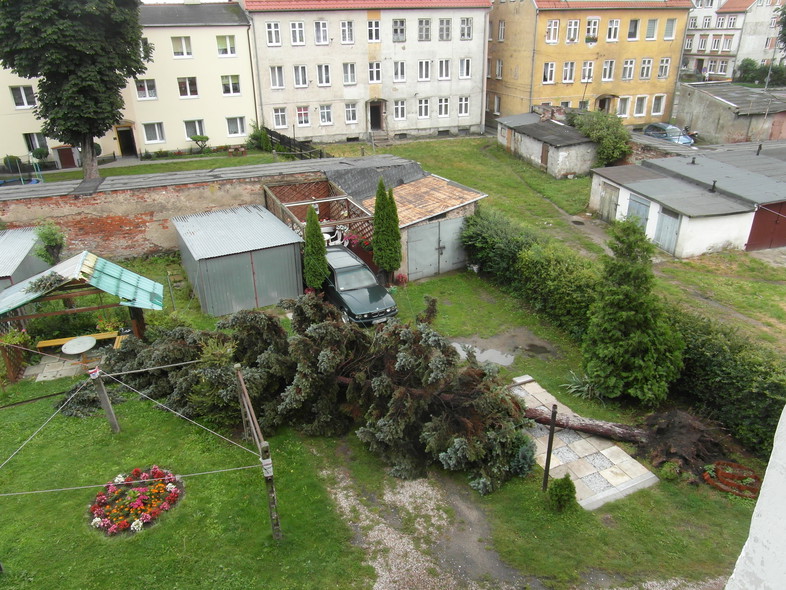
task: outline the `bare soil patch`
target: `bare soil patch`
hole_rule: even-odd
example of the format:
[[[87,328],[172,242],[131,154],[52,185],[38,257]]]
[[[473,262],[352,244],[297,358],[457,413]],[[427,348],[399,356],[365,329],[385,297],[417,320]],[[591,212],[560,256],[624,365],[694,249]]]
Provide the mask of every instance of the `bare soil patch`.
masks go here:
[[[480,350],[493,350],[512,355],[520,355],[530,358],[539,358],[554,359],[559,358],[558,352],[551,343],[538,337],[528,329],[523,326],[488,338],[483,338],[476,336],[465,338],[456,338],[452,340],[458,343],[472,346]]]

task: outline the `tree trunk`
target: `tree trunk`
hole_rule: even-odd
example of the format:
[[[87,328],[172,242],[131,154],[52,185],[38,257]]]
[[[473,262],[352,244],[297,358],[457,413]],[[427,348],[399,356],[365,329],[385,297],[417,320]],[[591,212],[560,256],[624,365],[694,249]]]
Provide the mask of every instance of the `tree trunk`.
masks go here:
[[[558,414],[556,420],[556,426],[571,429],[596,435],[614,440],[637,443],[645,442],[648,438],[648,431],[623,424],[594,420],[575,415]],[[542,424],[550,425],[551,412],[547,410],[528,408],[525,412],[526,417]]]
[[[81,148],[81,153],[83,173],[83,177],[85,180],[90,179],[99,178],[97,159],[95,154],[93,138],[92,136],[83,136]]]

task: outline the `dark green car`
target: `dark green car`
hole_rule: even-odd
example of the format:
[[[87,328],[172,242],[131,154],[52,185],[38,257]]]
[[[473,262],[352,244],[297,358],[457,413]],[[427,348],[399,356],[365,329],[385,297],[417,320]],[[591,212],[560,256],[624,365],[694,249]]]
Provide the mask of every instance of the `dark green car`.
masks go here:
[[[386,289],[379,284],[369,267],[355,254],[343,246],[328,246],[326,256],[329,269],[329,274],[324,284],[324,290],[326,299],[340,309],[344,321],[366,325],[370,325],[384,322],[398,314],[396,303]]]

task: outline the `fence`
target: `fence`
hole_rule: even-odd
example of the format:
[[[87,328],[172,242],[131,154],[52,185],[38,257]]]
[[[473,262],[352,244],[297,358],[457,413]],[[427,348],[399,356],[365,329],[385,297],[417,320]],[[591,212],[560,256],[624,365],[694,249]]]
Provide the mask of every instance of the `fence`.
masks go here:
[[[331,158],[334,157],[320,148],[314,148],[309,142],[302,142],[265,127],[265,129],[271,141],[274,151],[291,155],[301,160],[310,159]]]

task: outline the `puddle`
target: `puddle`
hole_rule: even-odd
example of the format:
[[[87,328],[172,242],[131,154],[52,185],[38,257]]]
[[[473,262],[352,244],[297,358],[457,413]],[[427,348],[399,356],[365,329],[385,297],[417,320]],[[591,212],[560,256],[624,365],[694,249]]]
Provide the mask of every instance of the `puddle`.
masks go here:
[[[548,354],[552,352],[548,347],[538,344],[530,343],[524,347],[524,350],[531,353],[536,356]]]
[[[462,360],[466,360],[465,346],[473,350],[478,361],[481,362],[491,362],[503,366],[511,366],[515,359],[513,355],[507,354],[497,350],[491,349],[484,350],[470,345],[453,342],[452,345],[458,352]]]
[[[582,221],[576,220],[572,220],[572,224],[579,226],[582,226],[586,224]]]

